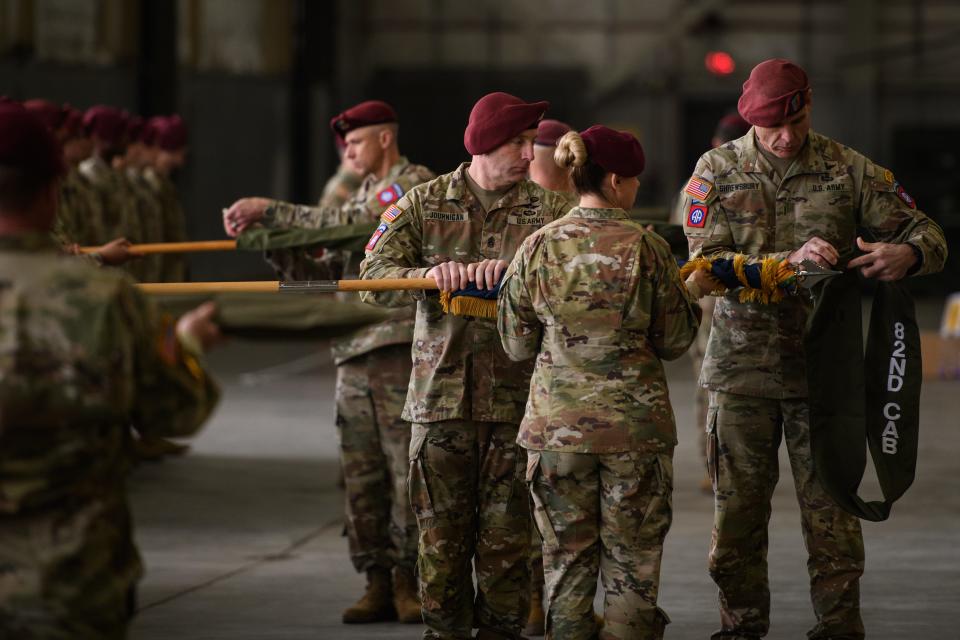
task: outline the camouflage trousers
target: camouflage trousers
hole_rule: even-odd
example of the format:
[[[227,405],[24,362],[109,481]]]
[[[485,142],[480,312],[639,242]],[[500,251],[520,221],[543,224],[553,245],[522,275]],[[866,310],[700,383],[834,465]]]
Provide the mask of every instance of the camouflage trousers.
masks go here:
[[[0,515],[0,638],[22,640],[112,640],[125,638],[128,623],[135,609],[135,586],[143,572],[139,555],[132,542],[132,525],[129,511],[120,496],[86,500],[78,499],[74,505],[68,499],[63,506],[40,510],[36,514]]]
[[[337,367],[336,398],[337,416],[336,421],[340,444],[341,466],[344,474],[346,526],[352,563],[357,570],[363,572],[375,567],[390,568],[396,565],[413,568],[416,561],[417,528],[407,495],[407,456],[410,440],[410,424],[400,419],[412,365],[409,343],[382,348],[346,361]]]
[[[519,638],[528,613],[529,595],[528,559],[530,547],[530,522],[529,501],[523,480],[526,463],[526,452],[516,444],[518,424],[456,420],[414,425],[410,451],[410,498],[419,526],[419,552],[418,563],[423,617],[427,627],[423,637],[431,639],[451,639],[472,638],[472,628],[486,629],[507,638]],[[475,594],[473,580],[475,573],[477,588]]]
[[[710,393],[708,462],[715,485],[715,517],[709,560],[709,572],[719,588],[719,599],[722,628],[712,638],[761,638],[769,629],[770,597],[767,572],[768,524],[771,513],[771,498],[778,479],[778,451],[781,439],[785,439],[801,513],[802,533],[807,551],[812,603],[818,622],[808,634],[809,639],[865,637],[859,606],[859,580],[864,570],[864,548],[859,520],[838,507],[824,491],[814,474],[811,452],[808,409],[806,399],[783,400],[759,398],[714,391]]]
[[[632,452],[601,454],[529,451],[527,478],[534,507],[534,518],[543,540],[547,611],[546,637],[561,640],[584,640],[598,637],[593,611],[598,572],[604,591],[604,627],[599,632],[599,638],[613,640],[660,639],[669,620],[657,604],[663,542],[672,522],[673,453],[648,453]]]

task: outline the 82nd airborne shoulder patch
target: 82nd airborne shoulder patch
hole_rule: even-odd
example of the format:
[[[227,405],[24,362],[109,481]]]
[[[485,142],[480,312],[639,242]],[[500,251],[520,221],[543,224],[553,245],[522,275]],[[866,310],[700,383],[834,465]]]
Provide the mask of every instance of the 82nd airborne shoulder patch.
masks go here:
[[[392,185],[383,189],[376,194],[377,199],[382,206],[385,206],[394,202],[400,198],[404,193],[403,188],[397,183],[393,183]]]
[[[894,188],[895,192],[900,199],[911,209],[916,209],[916,202],[904,189],[902,185],[898,182],[894,181]]]
[[[707,205],[699,203],[694,203],[689,206],[686,220],[686,224],[688,227],[699,228],[704,228],[707,218],[708,209]]]

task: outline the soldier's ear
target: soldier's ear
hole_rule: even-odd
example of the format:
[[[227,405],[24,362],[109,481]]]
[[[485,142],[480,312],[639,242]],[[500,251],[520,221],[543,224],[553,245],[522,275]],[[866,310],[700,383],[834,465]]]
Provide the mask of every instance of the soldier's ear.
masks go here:
[[[390,147],[395,138],[395,134],[391,128],[386,126],[381,128],[378,137],[379,144],[382,149],[386,149]]]
[[[622,189],[624,180],[619,176],[612,172],[608,172],[604,178],[604,180],[614,193],[619,193]]]

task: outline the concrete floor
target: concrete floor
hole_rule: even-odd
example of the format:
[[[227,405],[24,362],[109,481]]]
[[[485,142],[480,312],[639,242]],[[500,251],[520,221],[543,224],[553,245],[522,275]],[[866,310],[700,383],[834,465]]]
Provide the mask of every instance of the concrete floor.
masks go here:
[[[321,344],[235,341],[213,355],[211,362],[224,388],[224,401],[187,456],[138,469],[130,481],[138,538],[148,570],[140,589],[141,610],[131,629],[132,640],[209,639],[303,639],[418,638],[423,627],[394,624],[347,626],[340,623],[340,612],[360,595],[364,581],[351,568],[342,531],[342,494],[336,487],[337,449],[333,418],[333,368]],[[916,482],[885,523],[864,523],[868,567],[862,583],[863,614],[870,639],[942,640],[960,638],[960,500],[956,459],[960,438],[957,402],[960,382],[931,381],[924,385],[919,467]],[[696,488],[702,474],[690,401],[694,380],[686,358],[667,366],[671,390],[682,442],[676,452],[674,522],[664,553],[661,604],[673,620],[666,633],[670,640],[705,639],[718,625],[715,589],[705,571],[713,502]],[[773,605],[771,638],[800,639],[813,623],[797,509],[786,459],[781,455],[782,479],[775,496],[771,527],[770,570]]]

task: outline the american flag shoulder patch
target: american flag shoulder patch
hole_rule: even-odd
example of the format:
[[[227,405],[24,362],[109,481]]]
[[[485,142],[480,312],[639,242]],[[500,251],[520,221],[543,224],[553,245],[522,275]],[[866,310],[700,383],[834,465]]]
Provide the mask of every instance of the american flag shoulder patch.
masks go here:
[[[400,208],[393,204],[388,207],[381,215],[381,220],[385,222],[390,223],[397,219],[403,212]]]
[[[688,182],[684,190],[684,192],[696,200],[705,201],[712,192],[714,187],[713,184],[703,179],[693,175]]]

